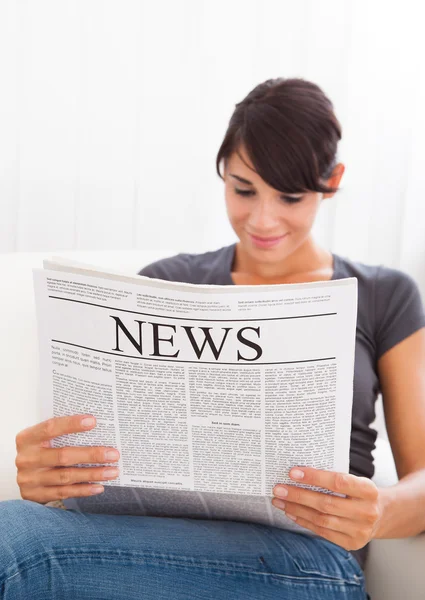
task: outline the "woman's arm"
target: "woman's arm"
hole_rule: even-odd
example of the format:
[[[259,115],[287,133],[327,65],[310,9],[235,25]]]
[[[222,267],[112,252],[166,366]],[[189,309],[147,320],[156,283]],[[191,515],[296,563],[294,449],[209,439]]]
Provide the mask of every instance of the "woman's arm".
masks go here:
[[[346,495],[340,498],[296,486],[279,484],[275,486],[272,504],[300,525],[349,550],[361,548],[373,538],[398,538],[412,536],[425,530],[425,326],[415,332],[383,353],[378,362],[378,367],[383,395],[387,428],[400,480],[396,485],[379,489],[369,478],[306,467],[298,467],[290,471],[290,478]]]
[[[414,535],[425,531],[425,328],[421,328],[383,354],[378,362],[378,372],[381,384],[386,425],[399,479],[398,483],[387,488],[380,488],[380,497],[382,501],[382,516],[374,538],[400,538]]]

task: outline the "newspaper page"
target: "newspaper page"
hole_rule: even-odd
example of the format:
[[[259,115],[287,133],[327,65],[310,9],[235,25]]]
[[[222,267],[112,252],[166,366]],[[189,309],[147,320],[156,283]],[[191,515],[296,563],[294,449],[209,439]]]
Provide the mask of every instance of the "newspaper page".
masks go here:
[[[58,259],[44,262],[44,269],[34,269],[34,286],[38,325],[40,374],[38,392],[43,418],[88,413],[97,417],[97,427],[87,432],[61,436],[52,441],[51,446],[112,446],[120,451],[118,479],[101,482],[105,490],[101,495],[64,500],[65,507],[86,512],[251,521],[315,534],[291,521],[271,504],[272,490],[276,483],[294,484],[287,474],[292,466],[306,466],[348,473],[352,407],[357,300],[357,278],[296,284],[229,286],[184,284],[128,275]],[[328,493],[332,492],[301,483],[296,485]]]

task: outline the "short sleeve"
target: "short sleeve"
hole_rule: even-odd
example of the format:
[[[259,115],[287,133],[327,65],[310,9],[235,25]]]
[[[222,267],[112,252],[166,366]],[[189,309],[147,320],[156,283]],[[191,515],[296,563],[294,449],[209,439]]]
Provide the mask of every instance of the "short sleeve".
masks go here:
[[[145,266],[138,272],[138,276],[139,275],[151,278],[162,279],[161,274],[164,275],[164,273],[162,273],[161,265],[159,263],[162,261],[158,261],[153,263],[152,263]]]
[[[188,255],[183,254],[179,254],[174,256],[158,260],[143,267],[138,273],[138,275],[163,280],[181,282],[190,282],[190,272],[188,266]]]
[[[376,355],[376,361],[388,350],[419,329],[425,326],[425,316],[423,303],[417,283],[411,276],[397,269],[380,266],[378,269],[375,286],[375,321]]]

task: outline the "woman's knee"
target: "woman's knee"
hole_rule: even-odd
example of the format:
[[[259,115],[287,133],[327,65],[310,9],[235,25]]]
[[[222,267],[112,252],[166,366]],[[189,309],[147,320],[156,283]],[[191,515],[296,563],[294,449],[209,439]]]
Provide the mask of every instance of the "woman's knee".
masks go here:
[[[45,509],[43,505],[27,500],[7,500],[0,502],[0,530],[1,540],[10,536],[14,539],[18,533],[23,533],[26,529],[26,525],[32,521],[35,525],[42,520]]]
[[[26,513],[33,510],[36,507],[40,507],[44,506],[29,500],[16,499],[10,500],[0,501],[0,512],[2,519],[7,519],[11,518],[15,519],[17,514],[22,514],[22,510]]]
[[[39,534],[43,529],[44,514],[49,512],[44,506],[34,502],[26,500],[8,500],[0,502],[0,574],[2,575],[7,571],[23,561],[32,551],[33,553],[41,539]]]

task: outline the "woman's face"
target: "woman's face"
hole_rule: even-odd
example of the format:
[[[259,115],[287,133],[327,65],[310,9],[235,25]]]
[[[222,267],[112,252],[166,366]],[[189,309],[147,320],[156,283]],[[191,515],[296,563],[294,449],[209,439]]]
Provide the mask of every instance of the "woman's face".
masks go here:
[[[244,251],[252,258],[257,261],[270,263],[284,259],[307,241],[322,199],[334,195],[315,192],[292,194],[285,194],[271,187],[256,173],[243,147],[239,151],[244,160],[241,160],[236,152],[231,156],[224,171],[225,191],[225,198],[228,217]],[[338,183],[344,169],[343,165],[339,165]],[[335,175],[327,181],[329,185],[335,185]]]

